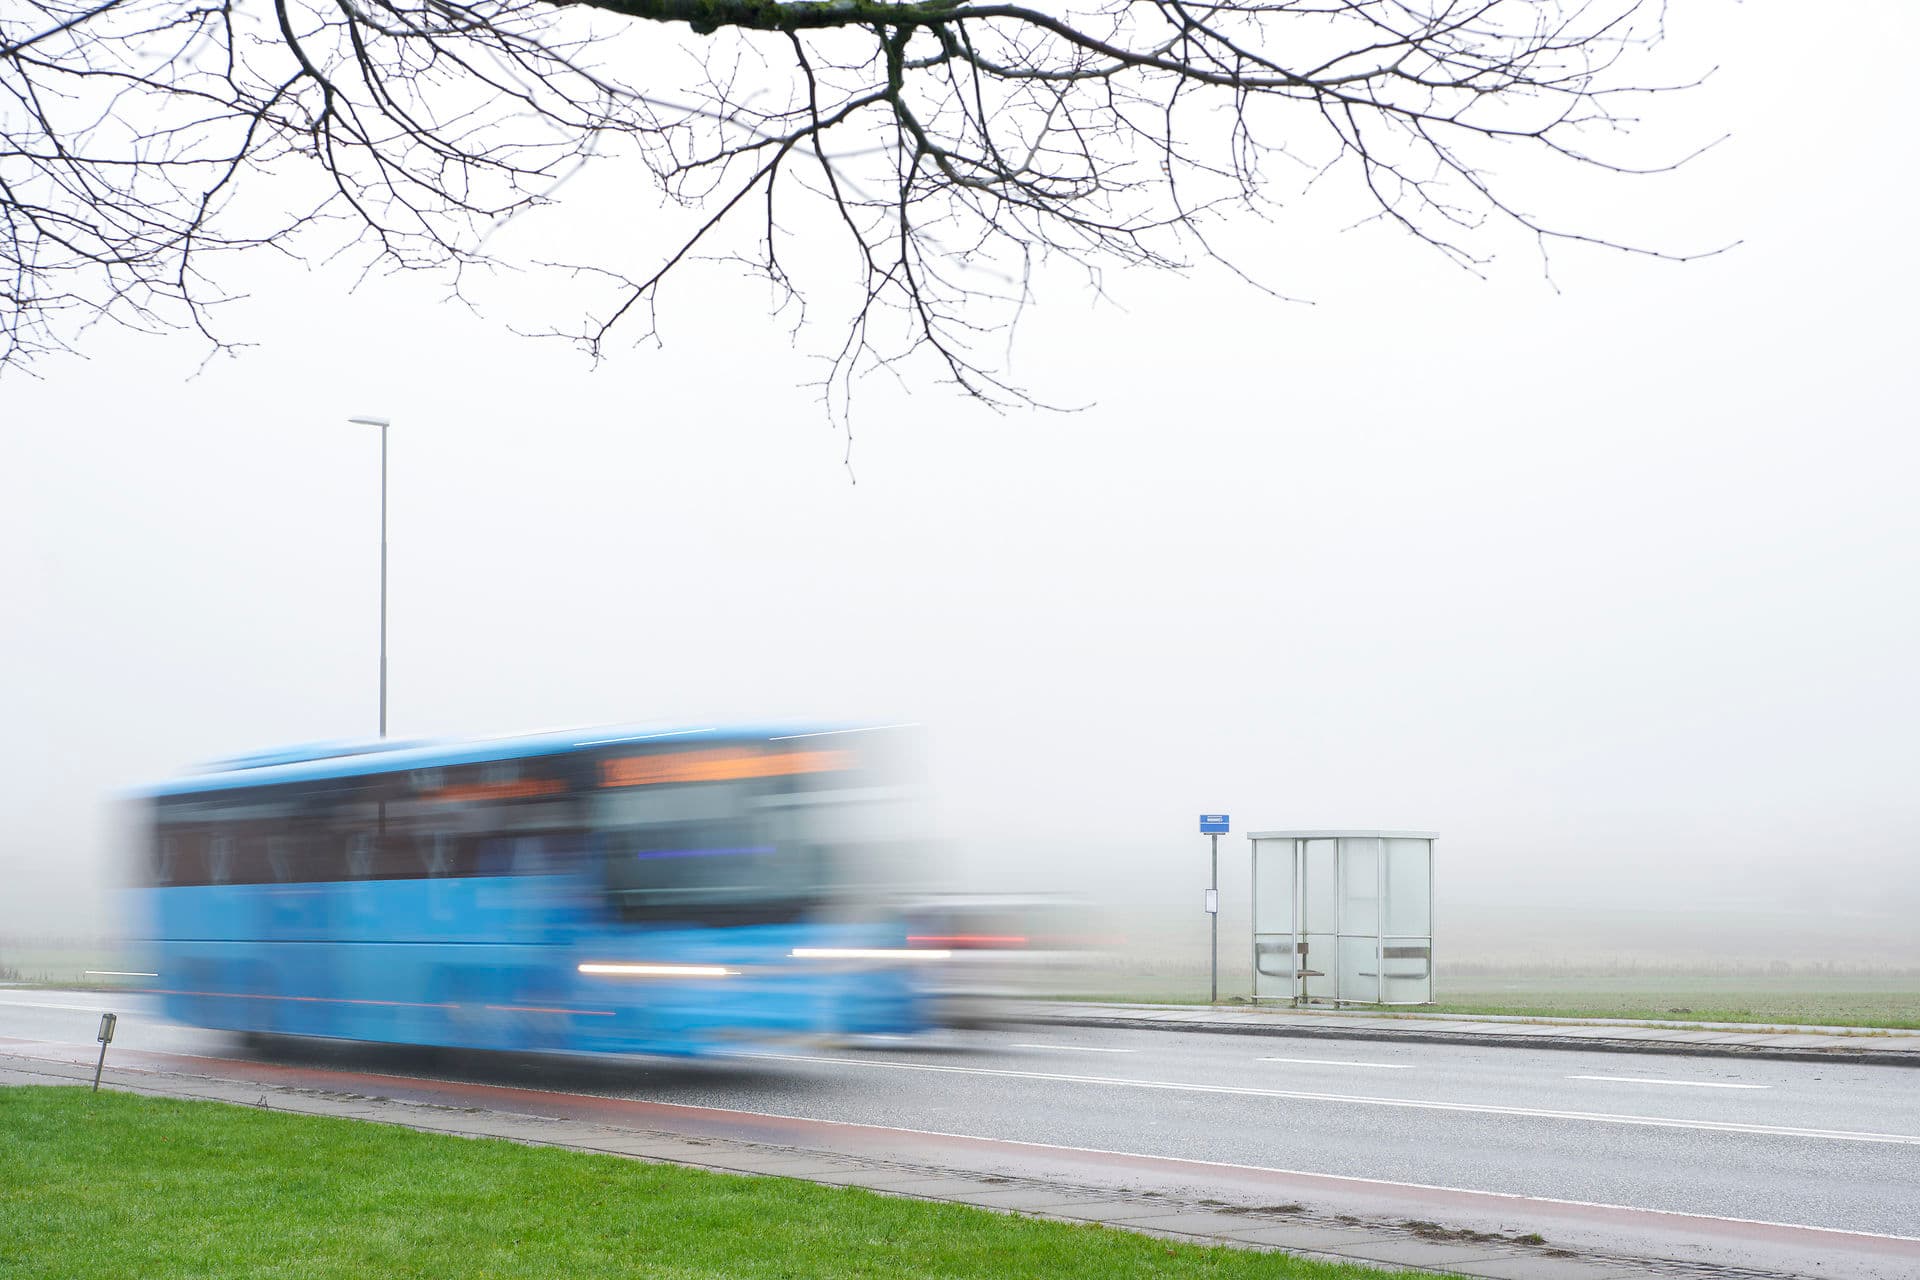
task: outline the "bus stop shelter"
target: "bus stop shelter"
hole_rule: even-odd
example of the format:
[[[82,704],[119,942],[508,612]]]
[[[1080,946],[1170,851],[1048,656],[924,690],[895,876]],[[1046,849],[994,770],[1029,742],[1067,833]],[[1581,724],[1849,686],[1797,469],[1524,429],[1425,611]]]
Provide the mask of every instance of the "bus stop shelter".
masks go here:
[[[1332,831],[1261,831],[1249,833],[1252,855],[1254,999],[1309,1003],[1411,1005],[1433,1003],[1433,832],[1336,830]]]

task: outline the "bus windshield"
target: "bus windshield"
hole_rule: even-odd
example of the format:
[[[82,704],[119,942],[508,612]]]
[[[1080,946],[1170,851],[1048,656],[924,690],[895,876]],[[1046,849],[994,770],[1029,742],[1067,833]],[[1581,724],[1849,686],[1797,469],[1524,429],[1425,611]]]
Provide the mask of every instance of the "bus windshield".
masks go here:
[[[775,923],[800,919],[821,903],[830,889],[826,849],[807,839],[795,813],[758,781],[645,787],[595,796],[593,818],[594,842],[604,861],[607,892],[615,909],[627,920],[708,925]]]

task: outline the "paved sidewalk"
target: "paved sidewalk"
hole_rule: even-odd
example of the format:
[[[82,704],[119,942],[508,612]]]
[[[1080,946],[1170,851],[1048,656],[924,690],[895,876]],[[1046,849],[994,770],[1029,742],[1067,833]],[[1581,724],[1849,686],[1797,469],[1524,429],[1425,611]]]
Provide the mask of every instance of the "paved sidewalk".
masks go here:
[[[1066,1001],[1018,1001],[1003,1010],[1005,1018],[1018,1023],[1283,1036],[1335,1040],[1397,1040],[1610,1052],[1740,1056],[1792,1060],[1829,1060],[1920,1067],[1920,1031],[1846,1028],[1497,1017],[1472,1018],[1411,1012],[1394,1014],[1244,1005],[1170,1005]]]
[[[1062,1221],[1096,1224],[1197,1243],[1280,1251],[1327,1260],[1504,1280],[1615,1280],[1652,1274],[1682,1280],[1749,1280],[1779,1273],[1631,1256],[1577,1255],[1511,1234],[1447,1231],[1431,1223],[1362,1221],[1351,1216],[1316,1213],[1296,1205],[1242,1205],[1021,1178],[987,1177],[951,1168],[814,1151],[769,1143],[684,1135],[605,1122],[442,1105],[332,1089],[322,1090],[173,1070],[108,1066],[102,1087],[151,1095],[199,1099],[398,1125],[459,1136],[496,1138],[751,1175],[780,1176]],[[91,1064],[0,1053],[0,1086],[84,1084],[91,1079]]]

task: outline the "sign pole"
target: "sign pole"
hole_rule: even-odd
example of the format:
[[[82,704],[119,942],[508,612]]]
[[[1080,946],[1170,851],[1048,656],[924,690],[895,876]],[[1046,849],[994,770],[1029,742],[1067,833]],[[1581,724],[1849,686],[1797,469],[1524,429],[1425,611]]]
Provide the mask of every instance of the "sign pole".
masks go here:
[[[1211,931],[1210,956],[1210,1004],[1218,1004],[1218,913],[1217,909],[1218,879],[1218,833],[1210,835],[1211,850],[1210,899],[1213,908],[1209,911]]]
[[[1200,819],[1200,833],[1210,835],[1211,851],[1211,869],[1205,909],[1210,918],[1210,1003],[1218,1003],[1218,836],[1230,830],[1229,814],[1201,814]]]

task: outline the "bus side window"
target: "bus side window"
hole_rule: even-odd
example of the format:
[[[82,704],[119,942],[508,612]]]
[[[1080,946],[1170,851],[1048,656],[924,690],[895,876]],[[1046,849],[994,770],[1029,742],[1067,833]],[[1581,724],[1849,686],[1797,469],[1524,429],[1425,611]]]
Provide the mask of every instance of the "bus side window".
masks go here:
[[[511,840],[512,855],[511,860],[513,873],[523,875],[545,875],[561,869],[557,837],[543,833],[517,836]]]
[[[222,832],[211,837],[209,844],[209,871],[216,876],[220,873],[220,848],[225,847],[226,881],[237,883],[272,883],[276,878],[270,860],[265,827],[250,823],[247,828],[237,836],[230,832]]]
[[[266,858],[272,881],[279,883],[287,883],[306,878],[301,873],[303,869],[296,864],[294,843],[286,834],[268,834],[265,839]]]
[[[375,837],[372,831],[361,830],[347,833],[345,840],[346,848],[346,878],[353,880],[364,880],[373,878],[375,861]]]
[[[516,870],[516,841],[510,837],[488,837],[477,841],[475,873],[481,876],[501,876],[514,874]]]
[[[308,811],[312,842],[328,879],[361,881],[397,878],[409,873],[396,863],[391,836],[382,837],[384,810],[377,785],[357,780],[316,795]]]
[[[189,885],[206,883],[206,836],[201,832],[188,827],[169,832],[164,836],[160,851],[161,866],[156,868],[156,883],[167,885]]]
[[[344,877],[345,855],[329,850],[323,834],[308,814],[290,806],[286,811],[277,814],[262,826],[255,846],[261,850],[261,883],[304,883],[336,880]]]
[[[287,847],[286,854],[299,879],[307,881],[338,881],[348,877],[348,850],[337,842],[328,839],[323,810],[309,797],[296,797],[288,804],[276,825]]]
[[[233,882],[235,866],[235,839],[231,834],[222,832],[213,836],[209,844],[207,882],[214,884],[227,884]]]
[[[366,834],[370,842],[373,869],[370,876],[377,879],[413,879],[422,876],[411,842],[406,835],[389,824],[383,832],[376,826],[369,828]]]
[[[457,855],[457,838],[451,831],[435,830],[423,833],[419,842],[419,851],[425,875],[431,878],[447,877],[455,874]]]
[[[157,835],[154,848],[154,860],[151,868],[150,883],[162,886],[176,883],[182,866],[184,835],[178,831],[163,831]]]

